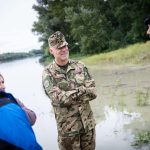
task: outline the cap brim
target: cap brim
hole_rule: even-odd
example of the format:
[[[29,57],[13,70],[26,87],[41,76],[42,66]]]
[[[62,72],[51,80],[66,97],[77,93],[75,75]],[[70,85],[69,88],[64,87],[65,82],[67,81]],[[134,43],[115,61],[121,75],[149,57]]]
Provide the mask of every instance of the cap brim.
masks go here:
[[[60,48],[68,45],[68,43],[66,41],[64,42],[60,45],[56,48]]]

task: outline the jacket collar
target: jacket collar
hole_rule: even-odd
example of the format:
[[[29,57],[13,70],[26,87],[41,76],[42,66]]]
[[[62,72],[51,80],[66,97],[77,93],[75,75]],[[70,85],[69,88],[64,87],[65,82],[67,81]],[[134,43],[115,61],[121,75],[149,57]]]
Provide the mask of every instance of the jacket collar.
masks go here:
[[[54,60],[52,64],[53,64],[53,70],[54,70],[59,73],[63,73],[63,74],[67,73],[71,70],[74,70],[75,68],[74,64],[73,66],[72,63],[72,62],[69,58],[68,64],[67,71],[64,71],[61,67],[60,68]]]

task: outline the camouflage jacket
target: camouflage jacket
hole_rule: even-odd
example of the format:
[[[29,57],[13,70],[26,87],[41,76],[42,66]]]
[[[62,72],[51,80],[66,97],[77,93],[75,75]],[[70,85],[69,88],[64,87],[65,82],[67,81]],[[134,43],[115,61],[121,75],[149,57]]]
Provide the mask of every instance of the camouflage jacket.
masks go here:
[[[54,62],[45,68],[43,74],[42,78],[44,89],[49,98],[51,99],[54,110],[59,135],[66,136],[71,136],[76,134],[80,134],[83,131],[87,131],[93,129],[95,126],[95,121],[93,117],[93,115],[89,102],[90,101],[96,98],[95,89],[95,83],[84,64],[80,62],[72,60],[69,60],[69,63],[67,69],[65,70],[60,67]],[[53,86],[59,87],[60,91],[62,92],[53,91]]]

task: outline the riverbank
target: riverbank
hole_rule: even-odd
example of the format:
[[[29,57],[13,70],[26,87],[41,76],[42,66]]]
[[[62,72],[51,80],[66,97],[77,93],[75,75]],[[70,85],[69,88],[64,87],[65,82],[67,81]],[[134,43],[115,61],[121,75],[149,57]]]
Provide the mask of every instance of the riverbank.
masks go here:
[[[0,54],[0,63],[8,62],[16,60],[18,60],[26,58],[33,57],[42,56],[43,53],[42,50],[32,50],[28,52],[22,52],[18,53],[20,52],[12,53],[6,53]]]
[[[96,65],[92,66],[92,65],[88,66],[95,80],[96,84],[97,92],[98,96],[96,100],[91,102],[94,113],[96,119],[97,125],[102,124],[102,122],[106,122],[108,118],[110,119],[109,126],[112,126],[115,121],[115,126],[111,131],[113,132],[107,132],[108,122],[103,128],[102,133],[97,133],[104,136],[102,142],[106,146],[114,140],[115,141],[116,136],[122,132],[118,126],[120,125],[120,120],[124,132],[130,131],[130,133],[126,139],[130,144],[130,146],[135,142],[136,138],[139,138],[140,133],[149,133],[150,129],[149,125],[150,123],[150,119],[148,115],[150,112],[150,79],[149,81],[150,73],[150,64],[143,65],[128,65],[124,66],[112,65]],[[143,145],[145,141],[142,141],[145,137],[147,141],[148,144],[150,141],[149,137],[142,136],[136,145],[140,146]],[[116,115],[112,116],[110,115],[114,113],[106,112],[106,107],[114,111]],[[124,122],[123,117],[127,118],[133,120]],[[124,137],[123,134],[120,138],[124,141]],[[109,137],[115,137],[109,141]],[[116,121],[112,120],[117,117]],[[122,112],[122,116],[118,115]],[[122,149],[126,149],[123,146]],[[148,148],[150,145],[147,145]],[[132,149],[131,147],[128,149]],[[132,141],[131,139],[132,136]]]
[[[150,63],[150,41],[148,41],[144,43],[139,43],[127,46],[128,47],[117,49],[119,50],[112,51],[107,53],[103,53],[91,56],[88,56],[81,59],[85,64],[92,65],[99,65],[97,64],[105,65],[109,64],[114,65],[122,65],[139,64],[143,64]]]

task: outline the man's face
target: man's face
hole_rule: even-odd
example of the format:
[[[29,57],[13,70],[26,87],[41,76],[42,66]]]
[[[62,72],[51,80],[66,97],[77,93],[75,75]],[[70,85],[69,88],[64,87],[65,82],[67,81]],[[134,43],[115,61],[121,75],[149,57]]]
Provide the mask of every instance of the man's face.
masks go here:
[[[56,63],[60,64],[64,62],[67,62],[69,58],[69,53],[68,46],[66,45],[60,48],[53,48],[55,47],[50,48],[50,53],[54,56]]]
[[[0,91],[5,91],[5,89],[4,80],[2,76],[0,76]]]
[[[150,23],[148,26],[147,34],[150,35]]]

